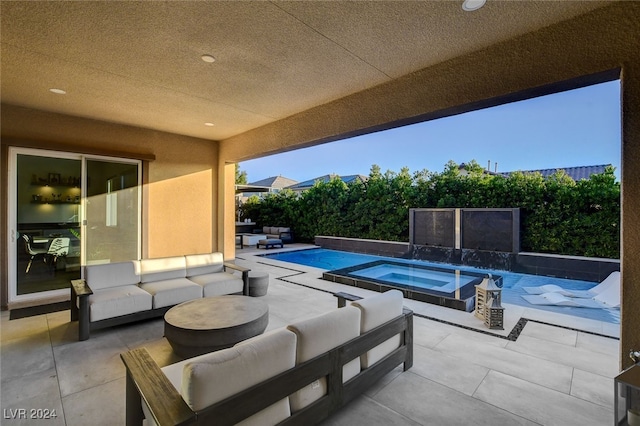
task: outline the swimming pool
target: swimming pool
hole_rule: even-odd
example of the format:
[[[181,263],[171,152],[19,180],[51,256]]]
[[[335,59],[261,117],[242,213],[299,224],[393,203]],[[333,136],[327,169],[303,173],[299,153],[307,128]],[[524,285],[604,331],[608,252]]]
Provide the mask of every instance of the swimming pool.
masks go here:
[[[478,273],[484,276],[489,273],[502,277],[502,302],[537,309],[617,324],[620,323],[620,309],[597,309],[556,306],[531,305],[520,296],[528,294],[521,288],[526,287],[535,287],[547,284],[555,284],[569,290],[587,290],[595,286],[593,282],[515,273],[506,271],[483,269],[415,260],[392,258],[318,248],[303,250],[266,254],[261,257],[314,267],[330,271],[353,267],[367,263],[384,260],[399,263],[419,265],[431,267]]]

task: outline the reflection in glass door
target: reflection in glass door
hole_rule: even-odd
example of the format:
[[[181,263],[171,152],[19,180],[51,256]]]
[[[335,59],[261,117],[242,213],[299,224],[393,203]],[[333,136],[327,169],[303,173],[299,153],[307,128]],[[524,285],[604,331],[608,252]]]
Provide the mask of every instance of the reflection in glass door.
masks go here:
[[[15,297],[30,298],[39,293],[68,289],[70,280],[80,278],[80,261],[81,251],[79,217],[79,211],[81,203],[81,161],[78,155],[41,156],[37,151],[24,150],[13,158],[15,189],[13,196],[14,202],[9,204],[14,209],[9,212],[12,219],[11,230],[15,287],[11,286],[11,295]]]
[[[137,161],[130,162],[95,159],[87,159],[85,168],[86,172],[86,184],[84,242],[85,264],[108,263],[138,259],[139,255],[140,218],[139,211],[140,188],[138,184],[140,167]]]

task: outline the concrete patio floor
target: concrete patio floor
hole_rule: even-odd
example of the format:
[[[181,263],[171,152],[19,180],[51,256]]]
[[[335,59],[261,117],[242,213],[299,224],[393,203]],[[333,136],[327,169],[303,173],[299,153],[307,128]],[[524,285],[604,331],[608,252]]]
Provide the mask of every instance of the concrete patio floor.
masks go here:
[[[408,300],[404,304],[414,310],[414,365],[407,373],[398,368],[323,424],[331,425],[605,425],[613,423],[613,379],[619,371],[619,346],[617,326],[513,306],[505,306],[505,331],[498,333],[489,330],[472,314]],[[77,324],[69,322],[69,310],[9,321],[9,311],[1,314],[1,401],[3,425],[124,425],[124,369],[119,354],[144,345],[159,364],[166,365],[177,360],[163,335],[163,320],[158,319],[97,331],[85,342],[77,342]],[[268,294],[261,299],[269,304],[270,318],[268,329],[278,328],[296,320],[337,308],[332,293],[341,290],[366,297],[368,291],[323,281],[320,270],[258,257],[255,249],[244,249],[237,252],[237,264],[271,273]],[[57,417],[48,421],[14,418],[17,409],[34,409],[55,410]],[[530,319],[514,342],[505,338],[522,317]]]

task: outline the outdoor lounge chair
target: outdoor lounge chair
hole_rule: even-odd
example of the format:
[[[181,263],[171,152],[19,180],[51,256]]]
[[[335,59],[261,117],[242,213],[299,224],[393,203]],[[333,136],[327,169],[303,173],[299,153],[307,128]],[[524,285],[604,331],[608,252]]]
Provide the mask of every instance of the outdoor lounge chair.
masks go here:
[[[612,287],[617,287],[619,290],[620,284],[620,271],[614,271],[603,281],[599,284],[588,290],[583,291],[577,290],[567,290],[559,286],[551,284],[537,287],[523,287],[523,290],[529,294],[534,295],[540,295],[548,293],[556,293],[566,297],[591,299]]]
[[[521,296],[528,302],[534,305],[546,305],[591,308],[618,308],[620,305],[620,279],[619,272],[613,272],[607,279],[592,289],[592,296],[588,298],[582,297],[568,297],[558,292],[549,292],[538,295],[531,294]]]
[[[579,298],[575,298],[564,296],[556,292],[550,292],[537,295],[523,295],[522,297],[528,302],[533,305],[540,305],[561,306],[585,308],[609,308],[603,303],[593,299]]]

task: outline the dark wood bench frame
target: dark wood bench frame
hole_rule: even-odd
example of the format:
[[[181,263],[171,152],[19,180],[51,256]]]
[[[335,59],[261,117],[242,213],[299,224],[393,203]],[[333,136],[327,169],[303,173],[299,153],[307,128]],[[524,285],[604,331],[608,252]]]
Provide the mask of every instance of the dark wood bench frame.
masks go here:
[[[90,313],[89,296],[94,293],[84,279],[71,280],[70,289],[71,304],[70,311],[70,318],[71,322],[78,321],[78,341],[89,340],[91,331],[124,324],[163,316],[172,306],[163,307],[134,313],[92,322],[90,320]],[[249,280],[248,273],[250,269],[239,266],[232,263],[225,262],[223,264],[225,272],[227,268],[242,272],[243,290],[241,294],[245,295],[249,295]]]
[[[144,347],[121,354],[126,370],[126,426],[140,426],[143,420],[142,401],[145,401],[156,423],[161,426],[172,425],[201,424],[232,425],[254,414],[320,378],[327,376],[327,394],[307,407],[294,413],[279,425],[307,425],[320,423],[363,392],[402,363],[405,371],[413,366],[413,312],[405,307],[402,315],[332,350],[198,412],[192,411]],[[365,353],[400,332],[402,345],[387,356],[345,383],[342,378],[343,365]],[[347,300],[355,300],[359,298],[343,293],[338,293],[338,305],[344,306]]]

